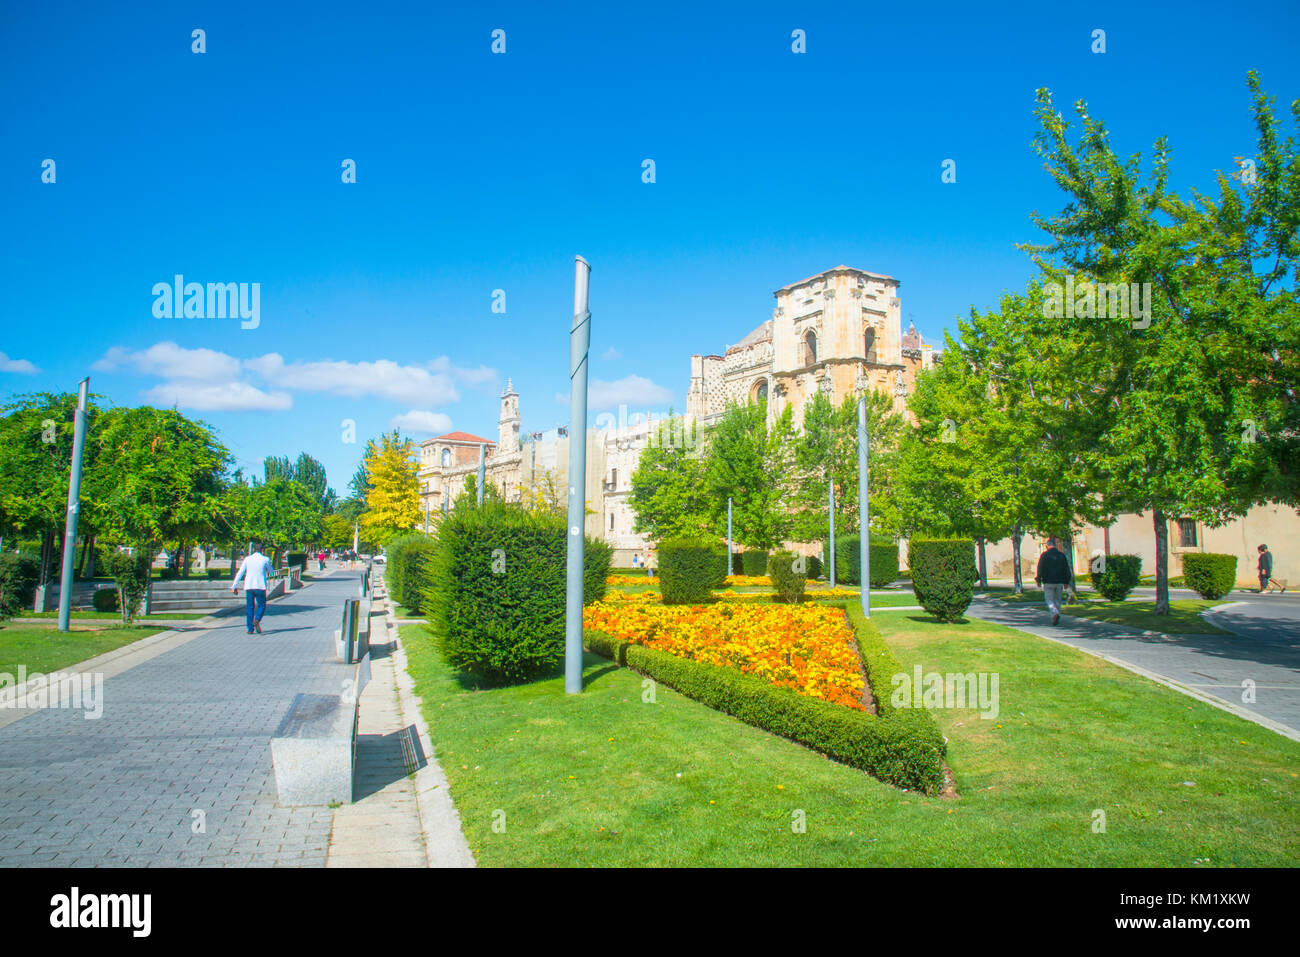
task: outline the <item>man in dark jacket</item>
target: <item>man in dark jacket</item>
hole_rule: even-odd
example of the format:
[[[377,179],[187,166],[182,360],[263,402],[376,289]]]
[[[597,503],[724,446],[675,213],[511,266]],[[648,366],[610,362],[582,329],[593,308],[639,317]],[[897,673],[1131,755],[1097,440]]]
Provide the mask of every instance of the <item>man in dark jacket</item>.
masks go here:
[[[1267,545],[1261,543],[1258,547],[1259,556],[1258,565],[1258,575],[1260,583],[1260,592],[1271,591],[1274,584],[1279,587],[1281,593],[1286,591],[1286,583],[1273,578],[1274,563],[1272,554],[1268,549]]]
[[[1053,536],[1049,539],[1047,548],[1040,557],[1037,568],[1035,582],[1043,588],[1046,603],[1052,614],[1052,624],[1056,625],[1059,621],[1061,604],[1065,586],[1070,583],[1070,571],[1068,561],[1059,539]]]

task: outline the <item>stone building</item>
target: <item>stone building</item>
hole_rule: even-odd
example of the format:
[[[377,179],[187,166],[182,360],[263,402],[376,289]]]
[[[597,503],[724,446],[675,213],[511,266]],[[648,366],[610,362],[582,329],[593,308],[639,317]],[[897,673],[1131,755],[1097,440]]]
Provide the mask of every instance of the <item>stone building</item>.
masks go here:
[[[692,355],[686,414],[707,425],[717,420],[729,404],[764,398],[768,403],[769,417],[778,416],[790,405],[796,427],[801,425],[804,405],[820,390],[838,404],[846,397],[870,389],[893,394],[896,407],[902,411],[918,370],[932,365],[932,351],[910,323],[907,333],[901,331],[899,281],[891,277],[842,265],[776,290],[773,315],[721,355]]]

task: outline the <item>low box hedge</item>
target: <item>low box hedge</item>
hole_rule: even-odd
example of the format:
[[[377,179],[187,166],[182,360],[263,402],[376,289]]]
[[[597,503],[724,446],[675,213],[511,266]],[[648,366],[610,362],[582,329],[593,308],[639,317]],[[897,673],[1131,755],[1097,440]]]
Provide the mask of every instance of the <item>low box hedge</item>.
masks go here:
[[[899,574],[899,547],[897,542],[873,540],[869,543],[870,588],[884,588],[896,581]],[[837,584],[861,584],[860,535],[836,537],[836,572]]]
[[[1192,552],[1182,555],[1183,576],[1186,586],[1196,591],[1202,598],[1216,600],[1229,593],[1236,584],[1237,555]]]
[[[588,632],[583,638],[588,649],[665,684],[691,698],[766,731],[784,737],[898,787],[934,794],[943,787],[944,738],[931,717],[924,710],[888,709],[890,676],[901,669],[891,653],[867,673],[890,671],[881,691],[872,683],[880,717],[803,695],[729,668],[692,661],[616,639],[599,632]],[[859,646],[875,651],[883,649],[883,638],[866,622],[857,627]]]
[[[741,553],[741,574],[748,576],[765,576],[769,557],[766,550],[751,549]]]

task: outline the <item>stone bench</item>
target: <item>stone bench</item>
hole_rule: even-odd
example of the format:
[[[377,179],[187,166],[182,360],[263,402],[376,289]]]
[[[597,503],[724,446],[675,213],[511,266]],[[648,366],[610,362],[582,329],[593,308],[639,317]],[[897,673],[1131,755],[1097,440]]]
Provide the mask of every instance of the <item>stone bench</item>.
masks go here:
[[[357,661],[369,654],[371,629],[372,598],[366,597],[345,600],[342,611],[341,628],[334,633],[334,659],[350,664]]]
[[[352,802],[359,697],[370,678],[370,659],[368,653],[348,670],[340,669],[340,674],[352,673],[339,695],[297,694],[271,740],[271,750],[279,806],[344,804]]]

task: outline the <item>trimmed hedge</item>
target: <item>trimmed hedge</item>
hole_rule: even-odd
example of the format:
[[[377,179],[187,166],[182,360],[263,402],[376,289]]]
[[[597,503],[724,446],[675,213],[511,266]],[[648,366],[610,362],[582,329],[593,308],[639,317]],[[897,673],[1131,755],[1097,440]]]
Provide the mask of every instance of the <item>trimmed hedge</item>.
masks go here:
[[[825,574],[825,567],[821,558],[816,556],[809,556],[807,560],[807,578],[811,580],[815,580],[823,578]]]
[[[891,717],[879,717],[803,695],[730,668],[692,661],[593,632],[584,636],[588,649],[674,688],[682,694],[750,724],[800,744],[899,787],[935,794],[942,787],[945,744],[942,734],[925,711],[895,711]]]
[[[659,546],[659,581],[663,602],[667,604],[696,604],[707,600],[715,589],[725,584],[726,557],[724,548],[704,539],[681,537],[664,540]]]
[[[769,556],[766,550],[749,549],[741,554],[741,573],[747,576],[761,576],[766,574]]]
[[[452,666],[492,684],[516,683],[554,672],[564,659],[567,529],[564,517],[531,513],[510,504],[486,501],[482,507],[454,511],[440,523],[433,551],[427,560],[421,601],[435,627],[441,653]],[[588,537],[585,550],[584,603],[603,595],[611,551]],[[406,595],[419,586],[403,583]]]
[[[1230,592],[1236,583],[1237,556],[1228,554],[1191,552],[1183,555],[1183,578],[1186,586],[1195,590],[1202,598],[1214,600],[1222,597]]]
[[[975,561],[975,545],[972,539],[911,539],[908,545],[908,563],[918,603],[929,613],[944,622],[955,622],[960,620],[974,596],[974,584],[978,577]]]
[[[733,551],[731,558],[731,570],[730,574],[739,575],[744,574],[742,553]]]
[[[94,610],[102,612],[115,612],[120,610],[118,591],[114,588],[99,588],[94,591],[92,597],[92,605]]]
[[[308,552],[303,552],[289,552],[286,557],[286,567],[299,566],[305,573],[308,559]]]
[[[870,588],[885,588],[899,578],[899,547],[897,542],[875,540],[869,543]],[[836,572],[837,584],[861,584],[860,536],[853,535],[836,538]]]
[[[412,612],[418,614],[424,611],[424,588],[427,584],[427,564],[435,549],[435,539],[422,534],[413,534],[396,537],[388,542],[386,548],[387,563],[385,573],[385,579],[389,593],[393,599]]]
[[[777,600],[789,603],[797,603],[803,601],[806,585],[806,559],[803,563],[805,570],[798,569],[800,556],[788,551],[781,550],[774,553],[768,561],[767,572],[773,584]]]
[[[1124,601],[1141,580],[1141,559],[1139,555],[1123,554],[1102,556],[1104,560],[1102,570],[1090,572],[1091,581],[1094,589],[1104,597],[1111,601]]]
[[[0,555],[0,621],[14,616],[24,607],[31,607],[40,572],[38,560],[28,555],[8,553]]]

